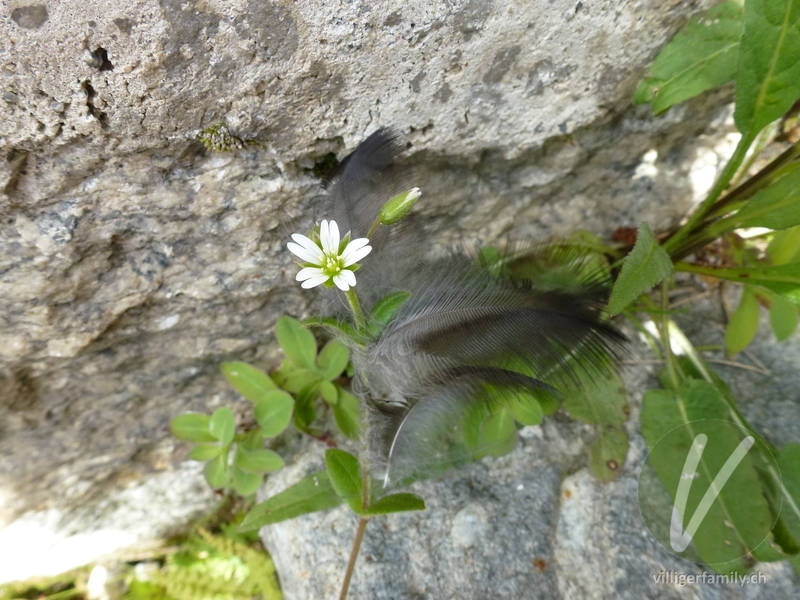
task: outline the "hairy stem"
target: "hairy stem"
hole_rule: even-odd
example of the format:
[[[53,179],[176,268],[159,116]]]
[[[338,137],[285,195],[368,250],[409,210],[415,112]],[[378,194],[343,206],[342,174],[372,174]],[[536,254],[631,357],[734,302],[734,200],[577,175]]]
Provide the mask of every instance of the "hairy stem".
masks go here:
[[[359,301],[354,288],[351,287],[345,294],[346,297],[354,318],[355,327],[358,332],[363,334],[366,330],[366,321]]]
[[[339,598],[339,600],[346,600],[352,576],[360,549],[366,527],[370,519],[368,516],[362,516],[359,520],[358,526],[349,559],[346,572]]]

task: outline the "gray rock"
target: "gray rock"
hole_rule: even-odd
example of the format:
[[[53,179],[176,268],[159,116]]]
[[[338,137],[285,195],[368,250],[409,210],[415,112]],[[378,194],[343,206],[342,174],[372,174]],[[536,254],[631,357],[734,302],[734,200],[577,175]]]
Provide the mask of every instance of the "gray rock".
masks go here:
[[[489,1],[370,3],[140,0],[114,4],[85,0],[61,3],[13,0],[0,9],[0,92],[0,416],[0,523],[44,523],[42,536],[77,537],[113,514],[128,542],[166,534],[216,499],[202,484],[196,465],[185,468],[186,446],[172,442],[166,424],[177,413],[232,405],[241,421],[251,418],[248,404],[227,387],[217,368],[221,361],[239,358],[269,369],[278,360],[271,328],[280,314],[306,315],[315,307],[315,296],[299,291],[285,243],[291,232],[304,230],[315,216],[318,181],[311,171],[333,151],[340,159],[378,126],[395,125],[409,140],[407,161],[420,166],[421,209],[432,244],[510,236],[563,236],[583,227],[607,238],[618,226],[635,226],[643,219],[662,229],[677,221],[697,195],[686,177],[699,154],[715,170],[719,140],[729,133],[729,89],[710,94],[653,120],[644,107],[630,108],[631,93],[649,60],[684,21],[711,1],[665,4],[641,0],[629,4],[538,2],[509,6]],[[515,517],[521,531],[496,542],[498,566],[515,539],[545,556],[552,556],[558,474],[579,468],[583,442],[553,433],[546,438],[558,459],[535,457],[534,469],[543,482],[540,525]],[[483,501],[437,491],[431,504],[453,544],[434,552],[440,569],[446,558],[475,556],[481,534],[503,522]],[[195,138],[220,121],[242,141],[225,153],[209,153]],[[489,490],[513,480],[515,469],[503,458],[497,473],[477,464]],[[176,479],[169,510],[160,509],[163,489],[148,482]],[[418,589],[437,581],[430,566],[419,557]],[[132,511],[115,513],[109,502],[132,503],[130,489],[142,490]],[[534,576],[549,590],[559,575],[550,567]],[[464,490],[463,472],[447,477],[453,490]],[[521,473],[524,495],[533,483]],[[539,448],[535,436],[524,447]],[[464,574],[479,572],[474,561]]]

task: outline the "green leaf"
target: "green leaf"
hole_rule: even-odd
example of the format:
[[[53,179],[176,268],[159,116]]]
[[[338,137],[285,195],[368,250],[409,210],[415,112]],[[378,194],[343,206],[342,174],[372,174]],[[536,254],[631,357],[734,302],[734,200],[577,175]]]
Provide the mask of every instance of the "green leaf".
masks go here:
[[[341,333],[355,340],[360,339],[360,335],[349,323],[328,317],[312,317],[303,321],[303,326],[319,326],[326,327],[334,333]]]
[[[316,417],[315,400],[319,397],[318,384],[314,383],[305,387],[297,394],[295,404],[294,414],[295,426],[302,431],[307,431],[309,426]]]
[[[272,390],[276,389],[276,385],[269,376],[252,366],[243,362],[234,361],[222,363],[221,368],[222,372],[234,388],[246,398],[251,401],[256,402],[262,398],[267,393]]]
[[[514,422],[514,418],[509,408],[504,406],[492,411],[483,422],[480,431],[480,445],[483,451],[491,456],[498,457],[506,454],[512,450],[516,444],[517,432]]]
[[[708,436],[693,477],[683,517],[682,529],[686,529],[700,502],[722,468],[745,437],[745,432],[728,421],[729,409],[720,392],[710,383],[700,380],[685,380],[679,392],[652,389],[644,397],[641,431],[650,449],[639,488],[642,513],[650,530],[665,548],[670,548],[670,523],[679,483],[684,476],[683,472],[690,449],[694,443],[702,443],[701,434]],[[719,492],[692,539],[692,545],[678,555],[691,561],[702,561],[721,573],[742,572],[748,567],[745,556],[767,538],[775,521],[770,509],[754,465],[754,455],[767,449],[763,448],[745,454]],[[647,474],[654,473],[672,500],[665,503],[651,503],[658,491],[657,482]],[[756,446],[764,446],[757,438],[753,438]]]
[[[232,410],[227,407],[218,407],[210,418],[209,429],[214,438],[226,445],[231,443],[233,439],[235,430],[235,422]]]
[[[321,381],[319,384],[319,392],[322,397],[328,405],[333,405],[337,404],[338,400],[338,389],[336,385],[329,381]]]
[[[796,226],[792,228],[776,232],[769,244],[766,251],[771,259],[773,265],[781,265],[796,261],[800,261],[800,226]]]
[[[241,532],[251,531],[270,524],[293,518],[305,514],[335,507],[343,502],[336,492],[326,471],[321,471],[307,476],[299,482],[280,493],[255,506],[246,516],[239,528]]]
[[[780,296],[775,296],[771,302],[770,311],[770,325],[778,341],[783,341],[789,338],[797,328],[798,324],[798,305],[787,299]]]
[[[188,458],[199,461],[206,461],[215,458],[220,455],[223,447],[218,444],[198,444],[188,453]]]
[[[210,416],[199,413],[184,413],[172,419],[170,423],[170,428],[174,436],[183,441],[198,442],[215,442],[217,438],[210,433]]]
[[[372,320],[382,325],[388,324],[393,318],[399,308],[407,301],[411,294],[408,292],[400,291],[389,294],[376,303],[370,315]]]
[[[319,369],[323,377],[327,380],[332,380],[340,376],[346,367],[349,360],[349,352],[346,346],[336,339],[332,339],[322,349],[317,359]]]
[[[259,401],[255,404],[255,417],[265,437],[273,437],[278,435],[285,430],[291,420],[292,412],[294,408],[294,399],[287,393],[280,390],[273,390],[267,394]]]
[[[796,540],[800,540],[800,444],[792,443],[784,446],[780,451],[777,459],[780,470],[784,488],[783,500],[781,507],[781,517],[787,528]]]
[[[284,460],[276,453],[270,450],[264,449],[257,449],[249,450],[238,447],[235,455],[233,464],[246,473],[255,473],[259,474],[277,471],[285,465]]]
[[[759,323],[759,305],[755,295],[749,286],[744,286],[739,305],[732,315],[725,331],[725,344],[728,356],[732,356],[745,349],[752,341],[756,335]]]
[[[369,506],[362,514],[370,516],[392,513],[425,510],[425,504],[422,498],[413,494],[407,493],[399,493],[382,497]]]
[[[248,496],[256,492],[263,482],[263,475],[246,472],[234,466],[232,470],[233,488],[240,496]]]
[[[689,269],[681,269],[732,281],[745,282],[751,285],[759,285],[800,305],[800,262],[769,267],[747,268],[698,268],[693,266]]]
[[[521,424],[528,426],[537,425],[542,422],[544,414],[541,406],[535,397],[525,389],[515,388],[507,392],[507,394],[514,394],[507,404],[515,420]]]
[[[800,96],[800,0],[748,0],[745,4],[745,26],[740,45],[736,84],[736,104],[734,118],[736,126],[744,136],[752,138],[768,124],[782,116]]]
[[[601,481],[611,481],[618,476],[625,462],[628,446],[628,439],[624,429],[624,424],[627,419],[627,397],[625,389],[617,373],[613,371],[608,372],[589,369],[583,375],[580,386],[566,395],[563,404],[564,410],[573,417],[588,423],[597,424],[596,438],[589,447],[589,465],[594,475]]]
[[[641,82],[634,95],[634,103],[652,102],[653,114],[661,114],[673,105],[695,96],[706,90],[716,87],[734,79],[736,72],[739,41],[742,35],[744,21],[741,1],[732,0],[708,10],[704,16],[694,19],[677,33],[673,39],[659,54],[651,68],[653,76]]]
[[[736,214],[728,218],[725,222],[731,221],[734,228],[745,227],[764,227],[779,230],[783,230],[800,224],[800,169],[796,169],[755,194]]]
[[[611,426],[603,426],[600,435],[589,447],[589,465],[592,472],[599,481],[612,481],[618,476],[625,461],[628,449],[628,438],[624,430]]]
[[[359,438],[360,416],[360,404],[357,398],[339,387],[338,394],[338,402],[333,407],[334,417],[337,425],[344,435],[351,439],[357,440]]]
[[[652,232],[646,223],[641,223],[634,247],[623,263],[620,274],[613,288],[608,309],[611,315],[618,314],[643,293],[647,291],[671,273],[673,269],[673,264],[668,254],[656,241]]]
[[[254,429],[243,435],[242,439],[238,443],[239,447],[249,450],[258,449],[262,447],[264,440],[264,436],[260,429]]]
[[[594,369],[587,369],[583,375],[579,387],[566,394],[562,406],[569,415],[586,423],[605,425],[621,428],[627,419],[627,397],[625,389],[617,373],[612,371],[605,372]]]
[[[314,371],[316,367],[315,361],[316,357],[316,342],[312,333],[301,325],[299,321],[287,316],[279,318],[276,327],[276,334],[279,342],[286,356],[294,365]]]
[[[295,394],[299,393],[304,389],[320,381],[320,375],[316,373],[303,368],[290,369],[281,383],[281,387],[286,390]]]
[[[327,470],[336,493],[347,503],[354,512],[361,514],[362,510],[362,484],[358,459],[354,456],[344,451],[336,449],[328,449],[325,453],[325,459]]]
[[[204,475],[210,486],[214,489],[221,489],[226,487],[229,481],[228,458],[228,450],[227,446],[220,455],[206,463],[204,470]]]

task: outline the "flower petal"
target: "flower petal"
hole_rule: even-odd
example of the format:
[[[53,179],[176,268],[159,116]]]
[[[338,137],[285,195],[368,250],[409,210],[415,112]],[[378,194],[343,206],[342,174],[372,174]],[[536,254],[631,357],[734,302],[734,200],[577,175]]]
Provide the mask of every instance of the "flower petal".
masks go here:
[[[329,278],[328,276],[323,274],[324,275],[316,275],[302,282],[301,287],[307,289],[312,288],[321,284],[328,280]]]
[[[321,222],[326,225],[325,226],[324,230],[321,225],[321,232],[320,236],[323,250],[326,254],[334,256],[338,255],[340,240],[340,234],[337,223],[334,220]],[[325,230],[326,234],[323,238],[322,232]]]
[[[347,291],[350,289],[351,285],[348,279],[345,275],[346,272],[352,275],[352,271],[344,270],[339,273],[333,277],[333,281],[336,286],[343,291]],[[353,284],[355,283],[355,279],[353,275]]]
[[[323,275],[327,276],[321,268],[315,267],[305,267],[297,274],[296,279],[298,281],[303,281],[311,278],[317,276]]]
[[[287,244],[288,249],[293,253],[305,261],[315,264],[321,264],[324,258],[322,251],[316,243],[307,237],[300,234],[293,234],[292,238],[296,243],[291,242]]]
[[[353,271],[348,270],[344,270],[340,273],[349,284],[351,286],[356,286],[356,277]]]
[[[349,266],[357,262],[366,256],[371,252],[371,246],[368,246],[369,240],[366,238],[361,238],[351,241],[341,255],[342,260],[345,267]]]

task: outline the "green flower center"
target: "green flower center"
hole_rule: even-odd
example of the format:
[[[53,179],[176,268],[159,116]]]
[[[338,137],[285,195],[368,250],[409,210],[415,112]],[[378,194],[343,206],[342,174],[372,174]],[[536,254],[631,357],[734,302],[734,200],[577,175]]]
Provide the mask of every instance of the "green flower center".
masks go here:
[[[326,255],[321,266],[324,272],[328,275],[332,277],[341,272],[344,267],[343,262],[338,255]]]

